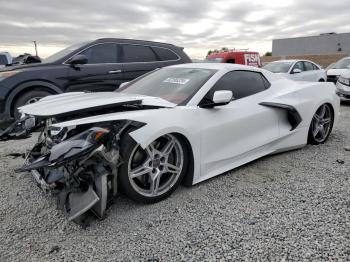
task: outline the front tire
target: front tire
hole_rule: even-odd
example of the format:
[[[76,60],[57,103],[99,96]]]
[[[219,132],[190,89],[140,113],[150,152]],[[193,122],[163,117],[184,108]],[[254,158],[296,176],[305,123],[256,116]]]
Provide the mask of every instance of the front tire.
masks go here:
[[[154,203],[163,200],[173,193],[179,185],[187,170],[188,162],[188,153],[182,140],[173,134],[167,134],[157,139],[143,150],[127,133],[122,139],[121,150],[121,156],[124,162],[119,169],[119,176],[120,188],[128,197],[137,202],[146,203]]]
[[[308,139],[308,143],[315,145],[322,144],[326,142],[332,130],[334,121],[334,114],[332,108],[330,104],[323,104],[318,108],[313,117],[309,128]]]

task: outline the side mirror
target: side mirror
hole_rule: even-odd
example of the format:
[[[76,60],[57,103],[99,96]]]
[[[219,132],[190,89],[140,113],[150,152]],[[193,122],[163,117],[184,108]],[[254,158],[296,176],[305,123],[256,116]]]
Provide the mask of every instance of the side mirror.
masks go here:
[[[67,63],[71,65],[87,64],[88,60],[86,56],[81,54],[80,54],[78,55],[77,55],[71,58]]]
[[[219,90],[221,91],[216,91],[214,92],[212,102],[210,103],[205,104],[201,105],[201,107],[206,108],[212,108],[216,106],[220,106],[225,105],[229,103],[233,100],[233,96],[232,91],[228,90]]]
[[[232,101],[233,96],[232,91],[226,90],[221,90],[219,91],[215,91],[213,96],[213,100],[214,104],[221,105],[227,104]]]
[[[292,74],[297,74],[302,72],[302,70],[298,68],[296,68],[292,70]]]

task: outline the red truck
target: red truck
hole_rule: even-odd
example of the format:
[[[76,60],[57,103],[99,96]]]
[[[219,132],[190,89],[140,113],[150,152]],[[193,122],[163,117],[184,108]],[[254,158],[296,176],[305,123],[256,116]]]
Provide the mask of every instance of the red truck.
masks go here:
[[[216,52],[212,53],[206,57],[206,61],[209,62],[226,63],[230,63],[239,64],[257,67],[261,67],[261,65],[260,56],[258,52],[250,51],[246,51],[230,50],[228,51],[224,51]]]

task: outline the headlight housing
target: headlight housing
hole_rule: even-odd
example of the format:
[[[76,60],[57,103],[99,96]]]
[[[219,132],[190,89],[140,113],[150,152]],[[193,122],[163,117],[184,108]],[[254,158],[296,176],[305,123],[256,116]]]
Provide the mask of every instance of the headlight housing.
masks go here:
[[[2,81],[7,78],[11,77],[19,73],[20,72],[22,71],[18,70],[14,70],[12,71],[8,71],[0,72],[0,81]]]
[[[350,86],[350,79],[345,78],[343,77],[339,77],[338,79],[339,83],[349,86]]]
[[[34,161],[30,163],[26,163],[20,168],[15,171],[22,172],[49,166],[59,166],[67,162],[84,157],[97,148],[101,145],[110,132],[109,128],[93,127],[66,140],[52,147],[49,152],[46,153]]]
[[[78,155],[82,155],[92,150],[97,147],[100,143],[103,137],[104,137],[109,133],[109,129],[97,127],[93,127],[68,139],[61,142],[53,147],[50,151],[50,155],[49,160],[52,162],[60,161],[65,161],[73,157]]]

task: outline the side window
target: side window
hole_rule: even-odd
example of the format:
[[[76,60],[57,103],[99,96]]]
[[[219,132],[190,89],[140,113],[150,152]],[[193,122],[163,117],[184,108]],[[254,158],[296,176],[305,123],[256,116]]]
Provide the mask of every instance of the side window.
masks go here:
[[[121,44],[122,50],[122,62],[128,63],[133,62],[150,62],[157,61],[155,54],[151,48],[147,46],[137,45]]]
[[[314,64],[312,62],[312,65],[315,71],[316,70],[320,70],[320,68]]]
[[[212,98],[214,92],[220,90],[231,90],[235,99],[243,98],[263,91],[267,89],[270,84],[262,74],[258,72],[246,71],[233,71],[226,74],[220,79],[216,83],[209,92],[206,97]]]
[[[302,62],[298,62],[294,65],[293,70],[296,69],[300,69],[301,71],[305,71],[304,67],[304,63]]]
[[[314,69],[313,64],[309,62],[304,62],[305,70],[306,71],[313,71]]]
[[[165,48],[151,47],[155,53],[156,53],[160,60],[161,61],[168,61],[177,60],[179,59],[178,55],[174,53],[174,52],[170,50]]]
[[[105,44],[99,44],[91,47],[87,49],[80,53],[86,56],[88,60],[88,64],[112,63],[117,63],[117,48],[116,44],[112,43],[107,43]]]

